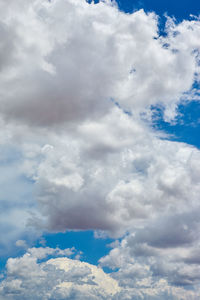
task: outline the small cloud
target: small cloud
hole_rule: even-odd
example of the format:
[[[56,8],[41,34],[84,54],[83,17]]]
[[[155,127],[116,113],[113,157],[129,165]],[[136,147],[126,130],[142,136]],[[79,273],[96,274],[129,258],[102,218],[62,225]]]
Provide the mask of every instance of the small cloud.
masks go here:
[[[28,246],[25,240],[17,240],[15,244],[16,244],[17,247],[23,248],[27,248]]]

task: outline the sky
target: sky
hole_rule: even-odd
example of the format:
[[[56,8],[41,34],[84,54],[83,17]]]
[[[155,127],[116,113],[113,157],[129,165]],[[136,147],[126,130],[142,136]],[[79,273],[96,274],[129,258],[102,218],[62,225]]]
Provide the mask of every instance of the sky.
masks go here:
[[[54,0],[27,0],[11,1],[0,0],[0,122],[1,126],[0,139],[0,300],[62,300],[98,300],[198,300],[200,293],[200,237],[199,233],[200,155],[200,22],[198,1],[140,1],[120,0],[116,1]]]

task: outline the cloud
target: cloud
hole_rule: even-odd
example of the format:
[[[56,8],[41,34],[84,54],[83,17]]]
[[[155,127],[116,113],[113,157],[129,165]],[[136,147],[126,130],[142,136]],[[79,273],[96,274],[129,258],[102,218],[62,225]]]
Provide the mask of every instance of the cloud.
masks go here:
[[[115,108],[111,113],[95,122],[86,122],[70,137],[62,134],[62,139],[56,137],[40,150],[41,159],[37,158],[37,163],[33,168],[29,167],[35,159],[27,157],[23,167],[25,174],[31,174],[31,178],[35,181],[35,191],[41,215],[37,214],[37,219],[32,218],[32,223],[42,228],[52,231],[64,231],[68,229],[89,229],[106,230],[112,235],[120,235],[138,224],[143,224],[148,220],[160,216],[164,215],[173,211],[178,214],[182,214],[188,211],[188,203],[195,210],[198,205],[198,198],[200,187],[198,182],[199,172],[199,150],[181,143],[162,140],[155,136],[155,132],[147,131],[145,125],[125,114],[119,108]],[[166,227],[168,221],[172,224],[170,218],[161,226]],[[162,242],[159,236],[158,241]],[[99,135],[94,134],[99,131]]]
[[[32,194],[33,188],[31,181],[27,177],[23,176],[22,172],[20,167],[23,160],[19,147],[16,147],[8,142],[4,141],[4,136],[1,140],[2,144],[0,147],[0,168],[1,166],[0,185],[1,192],[0,199],[0,233],[3,238],[1,239],[0,244],[0,251],[1,255],[5,255],[10,254],[16,241],[16,240],[25,238],[29,240],[29,242],[37,237],[38,233],[34,230],[30,228],[26,228],[26,224],[30,216],[30,210],[34,212],[34,202]]]
[[[197,207],[195,210],[190,210],[186,213],[182,214],[168,214],[157,219],[148,222],[141,228],[136,228],[125,237],[124,237],[120,243],[113,245],[113,248],[108,255],[100,259],[100,265],[110,267],[113,271],[112,276],[119,282],[120,286],[130,289],[141,290],[147,297],[150,286],[155,296],[153,299],[162,295],[161,291],[170,291],[171,295],[169,299],[193,299],[197,299],[199,293],[198,286],[200,273],[199,258],[197,252],[200,243],[198,229],[199,225],[198,218],[199,212]],[[160,285],[162,281],[162,289]]]
[[[65,258],[43,260],[46,255],[71,255],[68,251],[47,248],[31,249],[21,258],[9,259],[7,265],[7,277],[2,280],[1,295],[4,299],[42,298],[57,299],[143,299],[194,299],[199,292],[197,285],[199,278],[198,234],[200,155],[199,150],[183,143],[173,142],[160,133],[153,130],[143,118],[152,114],[151,105],[162,105],[165,109],[165,121],[175,118],[177,105],[185,99],[192,100],[194,93],[193,85],[199,78],[200,23],[198,19],[177,23],[172,19],[167,19],[165,36],[159,36],[159,16],[139,10],[129,15],[119,11],[116,4],[106,1],[94,5],[80,0],[32,1],[0,2],[0,35],[2,42],[0,49],[1,110],[0,121],[3,129],[0,133],[1,152],[0,157],[2,195],[0,199],[1,211],[1,230],[6,236],[0,244],[5,254],[7,247],[29,245],[29,236],[33,240],[44,231],[53,232],[90,229],[105,233],[123,239],[99,262],[115,270],[109,277],[101,269],[85,263]]]
[[[5,13],[2,17],[2,34],[6,35],[4,49],[13,43],[12,52],[6,51],[9,59],[3,57],[4,51],[1,55],[5,70],[2,74],[1,103],[2,124],[8,131],[11,137],[8,143],[13,143],[22,157],[20,171],[35,184],[35,191],[42,217],[35,210],[36,217],[31,222],[39,227],[54,231],[70,229],[92,229],[107,230],[115,234],[121,234],[133,225],[134,221],[147,219],[162,211],[173,209],[182,211],[186,209],[188,198],[195,206],[200,184],[195,184],[191,194],[187,193],[197,181],[199,171],[198,162],[198,151],[182,144],[163,141],[142,122],[138,113],[144,112],[148,106],[161,102],[167,109],[166,114],[173,116],[175,107],[185,92],[190,90],[199,68],[197,58],[199,20],[185,21],[177,25],[168,18],[166,37],[158,37],[158,17],[152,13],[147,14],[142,10],[129,15],[119,11],[116,6],[109,2],[90,5],[83,1],[55,1],[50,3],[46,1],[21,1],[22,9],[12,3],[8,9],[3,1],[0,6]],[[196,175],[191,170],[191,164],[195,165]],[[125,114],[124,109],[130,110],[131,114]],[[120,108],[113,102],[118,101]],[[35,201],[29,201],[33,207]],[[11,14],[14,7],[15,15]],[[88,211],[92,212],[89,219]]]
[[[57,250],[59,256],[70,251],[69,249],[63,250],[48,248],[34,248],[29,250],[23,256],[15,259],[11,258],[7,261],[7,277],[1,282],[0,289],[0,297],[4,297],[4,299],[84,299],[112,299],[120,290],[117,282],[108,275],[100,268],[78,260],[73,260],[66,257],[48,259],[41,263],[39,259],[44,258],[49,255],[55,255]]]
[[[24,240],[17,240],[16,242],[16,246],[19,247],[25,248],[26,250],[27,246],[26,241]]]
[[[150,105],[162,102],[164,106],[174,107],[179,101],[181,96],[191,88],[194,80],[194,74],[198,74],[199,68],[196,62],[196,52],[199,47],[199,20],[185,21],[178,25],[168,21],[167,30],[169,34],[165,37],[158,37],[158,17],[153,13],[146,14],[142,9],[129,15],[119,11],[116,6],[108,2],[101,2],[97,5],[89,4],[84,1],[54,1],[50,2],[44,1],[21,1],[20,6],[10,2],[10,8],[6,7],[4,3],[1,4],[2,17],[1,34],[6,36],[2,49],[13,49],[8,51],[2,51],[1,60],[4,64],[4,71],[1,76],[1,113],[6,118],[32,125],[43,126],[53,126],[63,123],[76,123],[88,119],[95,119],[104,114],[111,108],[110,98],[115,99],[123,107],[131,111],[141,111]],[[14,8],[16,14],[12,14]],[[176,31],[180,34],[172,34]]]
[[[95,299],[120,299],[124,300],[129,299],[139,299],[137,300],[147,299],[156,300],[161,298],[164,299],[196,299],[194,291],[185,291],[179,287],[170,287],[164,279],[154,282],[147,278],[137,282],[135,279],[137,275],[137,280],[149,271],[147,268],[142,270],[141,266],[137,265],[131,267],[127,265],[126,274],[122,273],[126,282],[126,286],[122,283],[120,271],[118,271],[120,277],[113,279],[111,276],[117,277],[115,273],[109,275],[105,273],[101,268],[78,260],[70,259],[66,257],[49,258],[48,255],[63,255],[63,252],[70,252],[70,249],[63,250],[48,248],[30,248],[23,256],[16,258],[9,258],[7,262],[7,268],[6,273],[0,284],[0,299],[12,300],[23,299],[86,299],[90,300]],[[132,284],[128,287],[129,275],[132,279]]]

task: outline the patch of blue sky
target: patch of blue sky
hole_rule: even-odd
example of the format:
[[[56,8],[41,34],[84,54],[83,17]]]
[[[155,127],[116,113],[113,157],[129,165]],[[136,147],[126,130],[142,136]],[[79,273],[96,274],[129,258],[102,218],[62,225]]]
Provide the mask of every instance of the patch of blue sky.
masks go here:
[[[87,231],[70,231],[63,233],[46,233],[35,242],[34,239],[32,242],[27,240],[29,238],[26,236],[22,237],[22,239],[26,240],[29,247],[46,247],[55,248],[57,247],[63,250],[69,248],[75,248],[74,255],[70,256],[70,258],[76,258],[76,255],[80,253],[80,260],[86,262],[90,263],[94,265],[98,265],[100,257],[107,255],[111,249],[109,244],[113,242],[114,240],[110,238],[95,238],[94,231],[90,230]],[[15,247],[15,251],[13,251],[11,256],[14,258],[21,256],[26,252],[26,249],[18,247]],[[5,267],[7,260],[10,256],[10,253],[1,255],[0,266],[1,273]],[[107,267],[103,267],[104,271],[108,273],[112,271]],[[55,256],[49,256],[44,259],[44,261],[51,258]]]
[[[170,16],[174,17],[179,21],[184,20],[182,19],[187,19],[192,15],[198,15],[200,12],[200,2],[195,0],[184,0],[180,1],[168,0],[161,0],[163,1],[157,0],[117,0],[118,5],[121,10],[126,12],[129,13],[139,9],[143,9],[147,12],[154,11],[157,15],[162,16],[166,13]]]
[[[103,256],[109,253],[110,249],[109,244],[114,240],[110,238],[95,238],[94,231],[90,230],[86,231],[70,231],[63,233],[48,233],[43,235],[42,239],[38,240],[36,247],[41,247],[41,241],[45,241],[45,246],[53,248],[59,247],[57,248],[63,249],[75,247],[78,252],[81,251],[82,253],[80,260],[96,265],[98,264],[98,260]]]
[[[200,149],[200,101],[189,101],[188,102],[180,104],[177,109],[178,113],[176,118],[174,122],[170,123],[164,121],[163,113],[164,114],[162,107],[153,107],[153,127],[158,130],[165,132],[169,135],[169,139],[174,141],[183,142],[194,146]]]
[[[8,259],[11,257],[13,258],[21,256],[25,253],[24,249],[21,249],[17,247],[13,247],[15,248],[11,250],[13,251],[8,251],[7,247],[2,245],[1,244],[0,255],[1,253],[0,266],[0,281],[1,279],[1,275],[4,270]],[[4,235],[5,237],[9,228],[6,226],[3,228],[0,229],[4,232]]]
[[[0,264],[0,269],[4,268],[7,259],[14,254],[16,256],[20,255],[24,251],[15,245],[16,239],[19,235],[18,228],[18,223],[15,227],[15,221],[21,224],[22,220],[17,220],[17,214],[15,215],[16,220],[9,220],[13,217],[12,212],[25,211],[35,206],[35,202],[33,196],[33,190],[34,188],[32,180],[21,174],[20,169],[21,162],[23,158],[21,152],[17,148],[10,145],[1,145],[0,150],[0,170],[1,168],[0,177],[0,231],[1,236],[0,245],[0,253],[1,257]],[[34,238],[27,235],[29,230],[24,229],[24,234],[23,232],[19,239],[25,239],[28,241]]]
[[[24,255],[26,251],[26,247],[18,247],[16,244],[16,239],[13,238],[13,239],[10,244],[6,243],[1,243],[0,246],[0,276],[3,271],[4,271],[7,261],[10,257],[13,258],[19,257]],[[20,239],[24,241],[29,246],[33,246],[36,238],[35,236],[35,232],[33,230],[33,235],[31,231],[27,226],[27,232],[20,236]],[[7,223],[4,227],[2,223],[1,226],[1,233],[4,233],[1,237],[1,242],[9,236],[11,231],[12,231],[13,233],[14,229],[11,224],[10,227]]]

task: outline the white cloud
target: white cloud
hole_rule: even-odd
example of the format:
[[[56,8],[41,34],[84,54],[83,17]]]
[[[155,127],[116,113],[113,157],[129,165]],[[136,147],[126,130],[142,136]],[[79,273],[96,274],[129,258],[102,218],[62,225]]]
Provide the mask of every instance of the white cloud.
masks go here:
[[[168,22],[169,36],[158,38],[158,18],[154,13],[147,14],[142,10],[129,15],[119,11],[115,6],[101,2],[97,5],[89,4],[82,0],[76,1],[38,1],[21,1],[21,6],[11,2],[9,9],[1,2],[2,17],[1,22],[2,26],[1,35],[6,37],[2,49],[10,49],[1,53],[1,59],[5,70],[1,76],[1,113],[8,118],[34,125],[50,126],[62,123],[77,122],[87,119],[96,118],[100,116],[110,109],[111,105],[108,99],[113,98],[129,110],[136,111],[144,110],[146,106],[162,102],[164,106],[175,106],[182,94],[191,88],[195,74],[199,73],[199,68],[196,62],[194,50],[199,49],[199,21],[186,21],[177,26],[172,22]],[[167,48],[162,46],[167,44],[171,45]],[[174,36],[175,30],[180,33]],[[13,43],[12,48],[9,43]]]
[[[120,300],[135,299],[140,300],[149,299],[154,300],[161,299],[195,300],[198,290],[194,291],[190,290],[185,291],[182,287],[170,287],[165,279],[161,279],[156,282],[147,277],[149,270],[147,266],[143,266],[138,263],[126,265],[126,269],[117,272],[109,275],[105,273],[101,268],[78,260],[73,260],[66,257],[44,259],[49,255],[55,255],[57,250],[59,256],[60,249],[42,248],[29,249],[22,257],[8,259],[7,264],[7,270],[5,275],[0,284],[0,299],[12,300],[25,299],[77,299],[86,299],[90,300],[95,299],[116,299]],[[60,251],[68,252],[68,249]],[[43,257],[43,261],[39,260]],[[111,276],[115,277],[114,280]]]
[[[153,13],[146,14],[142,9],[129,15],[119,11],[116,6],[108,1],[90,5],[83,0],[29,1],[0,1],[0,35],[2,42],[0,49],[1,111],[1,150],[0,154],[2,195],[0,199],[1,211],[1,229],[6,235],[1,243],[5,253],[6,245],[24,246],[22,241],[31,235],[33,239],[44,230],[52,232],[82,229],[90,229],[103,231],[114,237],[121,237],[127,232],[120,245],[116,246],[107,257],[101,259],[102,264],[120,268],[118,272],[112,274],[123,287],[116,299],[145,299],[176,298],[195,299],[195,291],[184,291],[180,284],[194,286],[199,279],[198,231],[200,156],[199,150],[185,144],[165,140],[140,119],[142,113],[151,114],[149,106],[159,104],[165,107],[165,119],[169,121],[175,117],[177,104],[187,96],[190,101],[196,90],[190,91],[195,80],[199,78],[200,21],[196,19],[178,24],[168,17],[166,37],[158,37],[158,17]],[[64,280],[66,273],[61,267],[62,259],[41,263],[36,260],[42,259],[47,250],[32,248],[24,257],[7,260],[8,278],[3,281],[1,293],[9,299],[26,299],[31,288],[35,298],[49,297],[48,290],[55,299],[80,299],[109,299],[112,295],[98,278],[104,278],[117,286],[101,269],[80,262],[64,259],[65,265],[76,266],[72,273],[74,277],[90,280],[84,293],[81,289],[81,280],[77,285],[70,279]],[[36,280],[31,283],[31,278],[21,280],[23,270],[30,272]],[[48,255],[56,254],[63,255],[71,253],[48,249]],[[34,234],[29,234],[31,229],[27,224],[35,227]],[[41,288],[34,294],[38,283]],[[96,278],[92,284],[91,274]],[[140,257],[146,257],[142,263]]]
[[[23,257],[12,259],[11,257],[7,263],[7,277],[1,282],[0,289],[0,295],[6,299],[82,299],[108,299],[112,299],[120,290],[120,288],[115,280],[108,275],[100,268],[78,260],[73,260],[65,257],[49,259],[39,263],[38,259],[44,258],[48,255],[55,255],[56,251],[50,248],[34,248],[29,250]],[[63,250],[57,249],[59,255],[69,251],[69,249]]]

